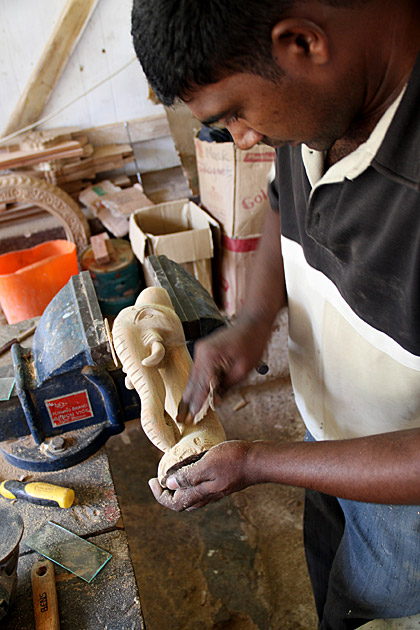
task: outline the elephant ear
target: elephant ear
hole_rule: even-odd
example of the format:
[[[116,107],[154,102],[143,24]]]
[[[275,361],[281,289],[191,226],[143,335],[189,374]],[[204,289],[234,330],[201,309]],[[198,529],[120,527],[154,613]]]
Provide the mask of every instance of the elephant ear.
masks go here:
[[[147,357],[142,360],[142,365],[146,367],[154,367],[160,364],[163,359],[165,355],[165,348],[162,342],[156,340],[152,342],[151,350],[151,354]]]

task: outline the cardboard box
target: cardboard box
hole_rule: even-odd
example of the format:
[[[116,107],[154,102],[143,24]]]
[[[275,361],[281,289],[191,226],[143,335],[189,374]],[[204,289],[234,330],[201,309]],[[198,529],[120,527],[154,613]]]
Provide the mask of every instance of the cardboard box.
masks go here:
[[[175,201],[159,204],[138,210],[130,216],[129,235],[133,252],[142,264],[147,286],[153,284],[152,279],[144,263],[147,256],[152,255],[165,255],[170,259],[180,264],[188,271],[193,274],[212,296],[212,269],[211,260],[213,256],[213,245],[211,225],[218,225],[208,215],[195,204],[187,199]]]
[[[217,291],[220,302],[219,307],[231,318],[240,311],[244,303],[247,287],[248,286],[260,237],[259,236],[242,239],[235,239],[223,234],[221,239],[222,249],[219,261],[218,282]]]
[[[232,142],[220,143],[202,141],[195,137],[196,152],[201,202],[205,208],[214,218],[218,220],[227,236],[233,238],[244,238],[261,234],[265,211],[270,207],[267,191],[268,176],[275,159],[275,150],[261,143],[246,151],[239,150]]]

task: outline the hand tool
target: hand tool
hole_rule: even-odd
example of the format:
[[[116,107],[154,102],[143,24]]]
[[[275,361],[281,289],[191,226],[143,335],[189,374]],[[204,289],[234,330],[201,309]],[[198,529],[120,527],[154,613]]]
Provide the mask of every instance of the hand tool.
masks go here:
[[[22,499],[26,501],[44,506],[67,508],[71,507],[74,501],[75,494],[73,489],[59,486],[44,482],[34,481],[24,482],[16,480],[5,480],[0,485],[0,495],[8,499]]]
[[[31,577],[34,613],[35,625],[35,630],[59,630],[60,626],[54,567],[52,562],[45,557],[36,561],[31,570]]]
[[[13,338],[0,347],[0,356],[10,349],[14,343],[19,343],[27,338],[34,333],[38,325],[34,325],[16,337]]]
[[[48,305],[39,321],[30,351],[23,350],[18,342],[12,345],[10,354],[13,364],[0,369],[0,378],[14,376],[15,386],[9,399],[0,401],[0,453],[13,465],[30,471],[53,471],[73,466],[96,452],[110,436],[124,431],[124,422],[140,417],[140,402],[136,392],[125,387],[125,376],[120,367],[115,365],[112,355],[112,335],[108,334],[89,271],[73,276]],[[181,320],[190,352],[196,339],[226,323],[212,299],[195,278],[178,265],[164,256],[150,256],[147,260],[156,284],[167,290],[177,314]]]

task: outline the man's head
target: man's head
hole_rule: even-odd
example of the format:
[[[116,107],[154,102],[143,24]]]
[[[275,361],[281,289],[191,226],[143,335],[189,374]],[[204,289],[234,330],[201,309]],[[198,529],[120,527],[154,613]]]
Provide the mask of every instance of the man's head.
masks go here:
[[[134,0],[132,15],[132,33],[135,50],[150,84],[158,97],[165,105],[171,106],[177,98],[182,99],[193,87],[207,85],[236,72],[249,72],[273,80],[280,78],[282,73],[278,65],[274,63],[272,55],[272,30],[276,23],[290,12],[291,8],[298,4],[307,4],[304,0]],[[321,0],[320,6],[353,7],[370,0]]]
[[[389,41],[399,41],[390,31],[385,38],[378,27],[379,17],[385,33],[387,27],[392,31],[396,8],[392,0],[133,0],[132,31],[135,49],[149,82],[164,105],[170,106],[178,99],[184,100],[196,117],[209,123],[219,120],[227,126],[238,146],[245,149],[260,141],[276,146],[286,143],[305,143],[316,149],[327,149],[344,134],[355,118],[377,108],[375,97],[379,92],[388,63],[386,47],[390,48]],[[411,0],[401,0],[406,7]],[[394,43],[393,60],[397,59]]]

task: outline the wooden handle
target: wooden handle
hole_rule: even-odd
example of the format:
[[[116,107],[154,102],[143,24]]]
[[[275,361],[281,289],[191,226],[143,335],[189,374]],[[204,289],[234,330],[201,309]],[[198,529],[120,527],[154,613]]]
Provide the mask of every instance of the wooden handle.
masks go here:
[[[31,572],[35,626],[35,630],[59,630],[60,626],[59,620],[58,605],[55,581],[55,575],[53,563],[49,560],[44,558],[35,562]]]

